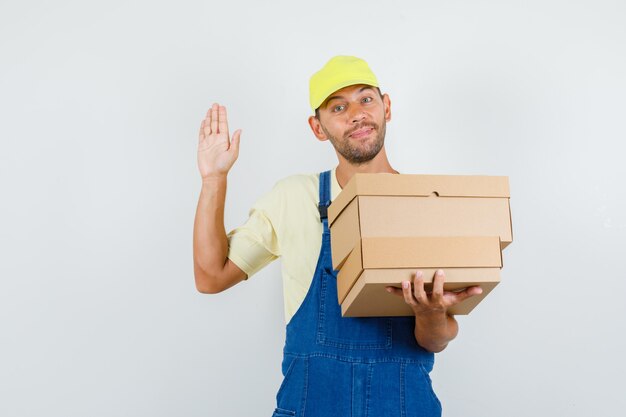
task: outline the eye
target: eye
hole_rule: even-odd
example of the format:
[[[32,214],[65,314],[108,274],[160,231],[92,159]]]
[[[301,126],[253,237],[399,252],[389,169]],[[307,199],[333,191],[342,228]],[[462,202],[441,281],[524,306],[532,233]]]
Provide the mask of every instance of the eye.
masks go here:
[[[368,96],[368,97],[363,98],[362,101],[362,102],[366,102],[367,103],[372,101],[373,99],[373,98]]]
[[[338,105],[334,107],[333,108],[332,112],[337,112],[343,110],[344,106],[342,105]]]

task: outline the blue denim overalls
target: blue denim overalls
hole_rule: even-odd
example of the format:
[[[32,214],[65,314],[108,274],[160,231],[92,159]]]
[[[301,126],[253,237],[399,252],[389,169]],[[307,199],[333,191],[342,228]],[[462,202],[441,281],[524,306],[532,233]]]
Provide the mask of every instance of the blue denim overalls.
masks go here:
[[[321,249],[312,283],[303,302],[287,326],[282,371],[284,378],[276,397],[278,406],[272,416],[343,417],[381,417],[385,416],[420,417],[441,416],[441,405],[432,388],[429,375],[434,363],[434,355],[419,346],[414,337],[414,317],[342,318],[337,296],[336,271],[332,269],[330,239],[326,210],[330,203],[330,170],[320,174],[319,185],[320,193],[320,216],[323,223],[323,232]]]

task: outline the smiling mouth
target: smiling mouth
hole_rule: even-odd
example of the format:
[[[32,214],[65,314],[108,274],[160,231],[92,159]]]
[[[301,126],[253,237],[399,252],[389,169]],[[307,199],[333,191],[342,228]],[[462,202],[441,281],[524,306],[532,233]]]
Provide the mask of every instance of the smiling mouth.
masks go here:
[[[371,127],[367,127],[365,128],[358,129],[347,136],[355,138],[360,138],[368,135],[375,129]]]

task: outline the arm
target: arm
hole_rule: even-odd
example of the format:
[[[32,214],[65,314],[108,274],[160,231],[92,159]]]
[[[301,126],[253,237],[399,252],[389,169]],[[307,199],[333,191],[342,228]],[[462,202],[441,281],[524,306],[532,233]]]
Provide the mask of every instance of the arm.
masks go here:
[[[227,180],[227,174],[238,156],[240,136],[241,130],[234,131],[232,141],[229,140],[226,107],[214,104],[208,112],[200,127],[198,151],[198,165],[202,179],[202,185],[194,223],[193,244],[194,270],[196,288],[203,293],[217,293],[229,288],[246,278],[246,274],[231,261],[227,258],[228,250],[228,241],[224,226],[224,210]]]
[[[433,291],[428,295],[424,289],[423,275],[421,271],[416,272],[414,281],[413,292],[409,281],[403,281],[401,290],[394,287],[387,287],[387,291],[404,297],[406,303],[410,305],[415,315],[415,328],[414,333],[417,343],[425,349],[432,352],[439,352],[445,349],[448,343],[455,338],[458,332],[458,323],[447,311],[450,306],[457,304],[470,297],[482,293],[482,289],[476,285],[459,292],[447,292],[443,290],[445,276],[443,270],[438,270],[433,280]]]

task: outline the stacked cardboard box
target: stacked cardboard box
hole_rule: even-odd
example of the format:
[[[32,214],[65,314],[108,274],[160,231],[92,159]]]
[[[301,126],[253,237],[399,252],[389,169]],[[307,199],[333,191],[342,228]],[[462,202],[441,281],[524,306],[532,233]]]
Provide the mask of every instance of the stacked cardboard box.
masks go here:
[[[339,302],[344,316],[394,316],[413,315],[412,311],[402,298],[386,292],[385,286],[399,286],[403,280],[411,280],[417,269],[423,271],[427,292],[430,288],[436,269],[444,269],[446,276],[444,289],[451,291],[460,290],[472,285],[480,285],[484,292],[480,295],[471,297],[448,310],[452,314],[467,314],[499,283],[502,264],[501,250],[512,242],[508,178],[493,176],[414,175],[381,173],[377,174],[355,174],[329,208],[328,214],[330,227],[333,268],[339,269],[337,280]]]

